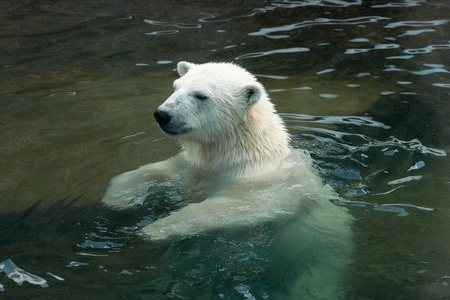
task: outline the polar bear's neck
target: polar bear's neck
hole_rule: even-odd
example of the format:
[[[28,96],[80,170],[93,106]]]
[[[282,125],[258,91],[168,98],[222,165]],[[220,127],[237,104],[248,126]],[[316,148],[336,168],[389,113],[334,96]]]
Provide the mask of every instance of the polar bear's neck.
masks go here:
[[[280,163],[290,152],[288,135],[281,119],[274,111],[272,103],[267,101],[267,105],[255,105],[249,113],[243,124],[236,124],[235,128],[223,136],[218,137],[216,141],[208,143],[183,139],[182,143],[186,152],[187,160],[196,168],[214,173],[227,174],[234,176],[251,177],[261,175],[273,171],[278,167]]]

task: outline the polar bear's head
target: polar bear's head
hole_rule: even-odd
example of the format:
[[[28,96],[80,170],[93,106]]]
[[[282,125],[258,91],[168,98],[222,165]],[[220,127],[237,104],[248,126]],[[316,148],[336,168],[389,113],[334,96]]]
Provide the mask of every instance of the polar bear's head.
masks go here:
[[[179,62],[177,68],[180,78],[174,81],[174,93],[155,111],[154,115],[160,128],[167,136],[183,139],[191,139],[209,142],[234,130],[243,124],[248,115],[249,110],[261,99],[267,99],[266,92],[260,83],[246,70],[236,65],[229,63],[218,63],[196,64],[185,62]]]
[[[180,78],[174,81],[174,93],[160,106],[156,109],[154,116],[160,128],[167,136],[179,139],[182,143],[187,154],[187,158],[194,166],[206,170],[214,170],[218,172],[228,171],[241,174],[256,170],[259,166],[261,170],[267,170],[269,165],[276,166],[280,160],[289,153],[288,143],[289,139],[281,119],[275,112],[274,107],[262,85],[258,82],[254,76],[244,69],[232,63],[216,63],[196,64],[185,62],[179,62],[177,68]]]

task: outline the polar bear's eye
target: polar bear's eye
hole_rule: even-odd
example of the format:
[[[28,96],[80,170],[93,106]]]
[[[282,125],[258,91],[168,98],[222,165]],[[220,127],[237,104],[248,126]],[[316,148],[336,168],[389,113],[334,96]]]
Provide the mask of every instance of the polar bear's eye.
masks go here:
[[[201,101],[203,101],[207,100],[207,96],[203,94],[197,93],[194,95],[195,98]]]

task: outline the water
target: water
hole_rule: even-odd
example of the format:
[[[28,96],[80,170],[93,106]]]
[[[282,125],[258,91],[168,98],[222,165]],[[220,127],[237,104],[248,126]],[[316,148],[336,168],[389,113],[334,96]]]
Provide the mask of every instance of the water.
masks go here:
[[[109,178],[150,162],[159,161],[177,153],[180,147],[160,133],[151,116],[154,109],[170,95],[176,61],[234,61],[254,72],[265,86],[289,128],[293,147],[307,149],[316,160],[321,176],[347,200],[345,204],[354,218],[353,237],[356,247],[349,271],[351,275],[343,287],[349,299],[445,299],[450,297],[448,220],[449,150],[449,54],[450,5],[445,1],[406,1],[227,1],[223,6],[214,1],[174,2],[113,1],[57,2],[2,1],[0,31],[0,140],[1,191],[0,222],[0,296],[6,298],[125,298],[162,299],[173,297],[220,299],[276,299],[274,282],[273,271],[270,238],[274,228],[262,226],[243,233],[205,237],[171,244],[154,244],[141,240],[133,234],[138,223],[145,223],[176,208],[181,203],[174,200],[150,215],[144,211],[129,214],[107,211],[98,204]],[[173,199],[162,190],[162,199]]]

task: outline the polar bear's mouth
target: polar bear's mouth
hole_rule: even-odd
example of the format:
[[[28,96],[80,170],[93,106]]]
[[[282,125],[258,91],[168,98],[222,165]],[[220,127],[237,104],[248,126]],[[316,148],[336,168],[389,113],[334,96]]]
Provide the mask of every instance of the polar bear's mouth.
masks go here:
[[[190,131],[192,130],[190,128],[182,129],[177,131],[173,131],[163,127],[159,126],[162,131],[167,135],[171,137],[173,137],[181,135]]]

